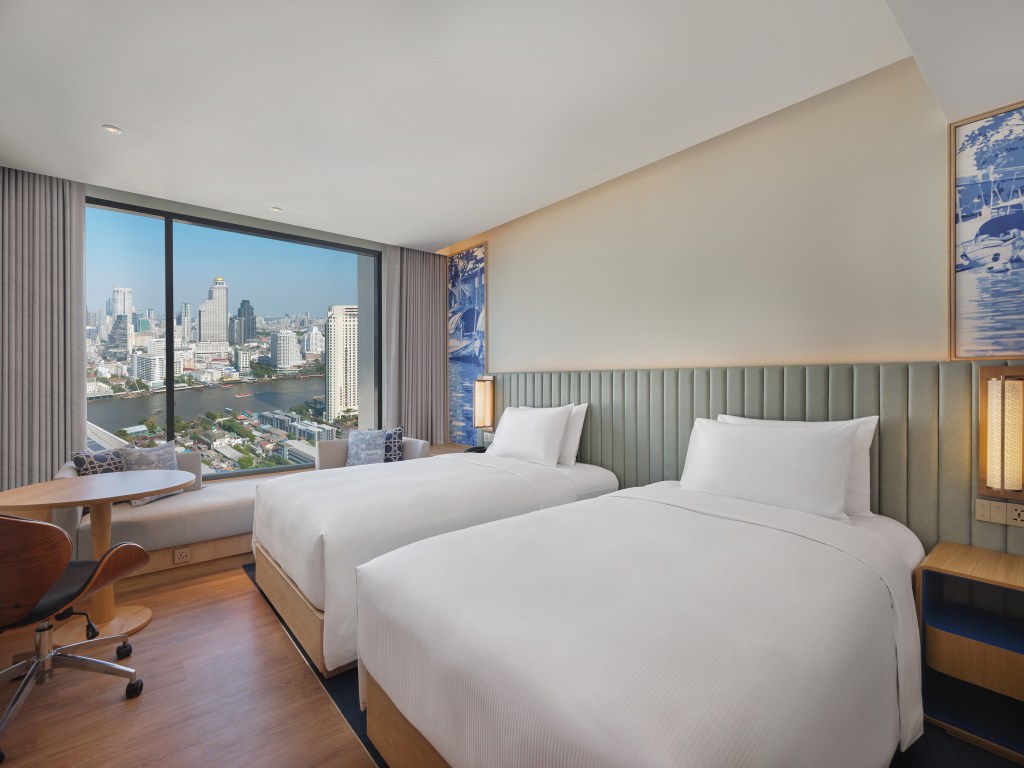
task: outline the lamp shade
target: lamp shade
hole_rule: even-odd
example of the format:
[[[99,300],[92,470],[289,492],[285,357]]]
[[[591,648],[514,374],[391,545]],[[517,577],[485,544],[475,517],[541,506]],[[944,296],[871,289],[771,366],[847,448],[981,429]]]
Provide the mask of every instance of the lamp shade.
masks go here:
[[[491,428],[494,424],[494,376],[483,376],[476,379],[474,383],[474,399],[473,404],[474,428]]]
[[[979,495],[1018,498],[1024,496],[1024,367],[987,367],[982,369],[979,391],[979,473]]]

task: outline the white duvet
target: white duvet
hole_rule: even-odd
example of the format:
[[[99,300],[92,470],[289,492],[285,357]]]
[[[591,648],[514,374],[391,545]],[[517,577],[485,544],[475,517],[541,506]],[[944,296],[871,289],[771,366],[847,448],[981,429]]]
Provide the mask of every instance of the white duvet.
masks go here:
[[[577,500],[577,487],[569,476],[552,468],[479,454],[454,454],[427,459],[309,472],[262,483],[256,492],[253,536],[296,583],[311,603],[324,612],[324,657],[329,670],[351,663],[356,657],[356,566],[406,544],[453,530]]]
[[[455,768],[591,768],[649,766],[800,768],[887,766],[897,745],[908,746],[922,733],[920,651],[908,560],[878,532],[799,512],[682,490],[674,483],[661,483],[433,538],[377,558],[358,569],[360,674],[371,673],[409,720]]]

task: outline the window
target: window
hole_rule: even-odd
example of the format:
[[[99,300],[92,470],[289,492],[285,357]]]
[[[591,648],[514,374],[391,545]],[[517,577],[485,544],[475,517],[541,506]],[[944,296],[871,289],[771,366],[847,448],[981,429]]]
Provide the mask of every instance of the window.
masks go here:
[[[379,253],[220,222],[90,200],[86,221],[86,253],[89,440],[92,449],[127,443],[146,446],[173,439],[181,449],[201,452],[205,474],[279,469],[315,463],[319,440],[345,436],[350,429],[379,425]]]

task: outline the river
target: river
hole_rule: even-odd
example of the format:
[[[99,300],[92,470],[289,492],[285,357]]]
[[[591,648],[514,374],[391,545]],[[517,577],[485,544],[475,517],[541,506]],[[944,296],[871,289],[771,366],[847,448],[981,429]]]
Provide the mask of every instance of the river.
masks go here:
[[[211,410],[223,414],[229,408],[236,413],[245,410],[257,412],[286,409],[325,394],[325,381],[323,376],[304,378],[285,378],[259,382],[233,384],[227,387],[174,391],[175,415],[188,421]],[[88,421],[111,432],[138,424],[153,415],[162,427],[166,418],[166,403],[164,392],[153,395],[122,399],[110,398],[88,402]],[[251,393],[252,397],[235,397],[244,393]]]

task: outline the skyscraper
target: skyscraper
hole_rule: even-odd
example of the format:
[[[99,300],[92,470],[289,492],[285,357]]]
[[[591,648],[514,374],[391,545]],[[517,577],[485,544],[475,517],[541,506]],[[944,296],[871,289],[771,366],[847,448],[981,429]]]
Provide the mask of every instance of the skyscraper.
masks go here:
[[[302,358],[294,331],[285,329],[276,331],[271,336],[270,357],[275,368],[284,369],[292,367],[302,362]]]
[[[199,313],[199,342],[228,342],[228,287],[223,277],[218,276],[214,280],[206,299],[200,304]]]
[[[191,310],[191,303],[182,303],[177,319],[178,326],[180,327],[180,338],[185,344],[191,340],[192,325]]]
[[[127,315],[122,314],[116,316],[108,336],[108,346],[107,351],[109,356],[119,359],[126,359],[130,349],[132,340],[131,327],[129,323],[129,319]]]
[[[309,331],[302,336],[301,344],[303,355],[322,355],[325,350],[325,337],[315,325]]]
[[[354,306],[332,305],[329,309],[325,330],[325,356],[326,418],[333,421],[341,416],[348,409],[358,411],[358,308]]]
[[[113,290],[110,308],[111,308],[110,314],[115,318],[121,315],[130,316],[133,310],[132,288],[122,288],[114,286]]]
[[[249,300],[244,298],[240,304],[237,315],[242,324],[242,338],[236,343],[242,343],[256,340],[257,336],[256,329],[256,318],[254,310]]]

